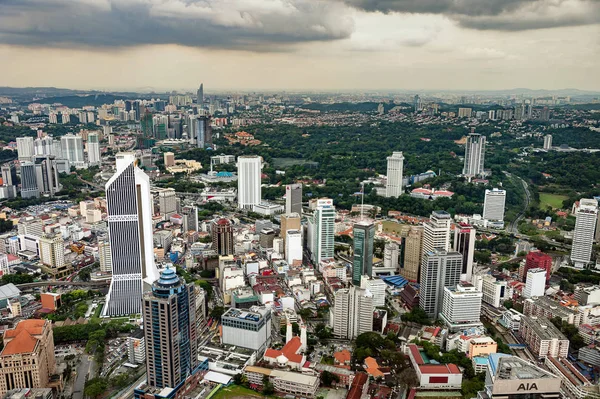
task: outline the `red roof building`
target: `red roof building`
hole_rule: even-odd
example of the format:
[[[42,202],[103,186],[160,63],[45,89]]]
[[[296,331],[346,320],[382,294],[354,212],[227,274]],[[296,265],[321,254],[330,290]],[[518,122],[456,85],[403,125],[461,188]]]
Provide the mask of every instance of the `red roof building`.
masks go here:
[[[524,271],[523,282],[526,282],[527,272],[532,269],[537,268],[541,268],[546,270],[546,283],[548,283],[551,277],[552,265],[553,261],[551,256],[543,253],[540,251],[532,251],[527,254],[526,259],[525,267]]]

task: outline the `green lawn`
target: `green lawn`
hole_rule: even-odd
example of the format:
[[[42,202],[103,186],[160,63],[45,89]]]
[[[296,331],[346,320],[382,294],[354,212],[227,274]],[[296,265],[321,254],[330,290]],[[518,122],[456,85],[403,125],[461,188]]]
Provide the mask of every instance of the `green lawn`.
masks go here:
[[[545,193],[539,193],[540,201],[540,207],[545,208],[549,206],[553,208],[562,208],[562,204],[568,197],[564,195]]]
[[[264,398],[265,396],[250,389],[246,388],[242,386],[234,385],[229,386],[221,388],[211,399],[223,399],[232,398],[240,399],[242,398],[247,399],[254,398]]]

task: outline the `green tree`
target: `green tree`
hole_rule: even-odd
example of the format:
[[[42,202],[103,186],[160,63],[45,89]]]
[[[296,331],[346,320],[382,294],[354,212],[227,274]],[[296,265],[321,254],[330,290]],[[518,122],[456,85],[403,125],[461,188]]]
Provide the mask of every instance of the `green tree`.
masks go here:
[[[85,383],[84,392],[85,395],[93,398],[97,398],[101,396],[101,395],[105,393],[108,386],[106,379],[98,377],[99,378],[94,378],[89,380]]]
[[[331,387],[333,383],[339,383],[340,380],[338,376],[326,370],[321,373],[321,381],[323,385],[327,387]]]

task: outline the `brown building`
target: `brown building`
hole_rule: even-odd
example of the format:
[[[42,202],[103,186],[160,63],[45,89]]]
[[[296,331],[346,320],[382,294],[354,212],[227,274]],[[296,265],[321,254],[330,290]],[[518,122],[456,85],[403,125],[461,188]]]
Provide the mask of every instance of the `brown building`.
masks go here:
[[[421,262],[423,237],[423,226],[411,226],[407,236],[404,241],[404,261],[403,266],[400,270],[400,274],[408,280],[412,282],[417,282],[419,277],[419,267]]]
[[[43,293],[40,295],[41,299],[42,308],[54,311],[58,309],[61,305],[61,295],[56,293]]]
[[[285,246],[286,232],[289,230],[297,230],[302,231],[301,220],[301,216],[297,213],[292,213],[288,214],[281,215],[281,223],[280,221],[281,231],[280,235],[284,241],[284,248]]]
[[[234,250],[233,227],[231,222],[228,219],[222,218],[217,220],[213,221],[211,229],[212,239],[212,245],[214,250],[220,255],[230,255],[234,254]]]
[[[52,328],[50,320],[21,320],[14,329],[6,330],[3,337],[5,347],[0,354],[0,397],[4,397],[7,391],[18,388],[43,388],[61,385],[59,379],[56,383],[51,381],[51,376],[55,373],[56,366]]]

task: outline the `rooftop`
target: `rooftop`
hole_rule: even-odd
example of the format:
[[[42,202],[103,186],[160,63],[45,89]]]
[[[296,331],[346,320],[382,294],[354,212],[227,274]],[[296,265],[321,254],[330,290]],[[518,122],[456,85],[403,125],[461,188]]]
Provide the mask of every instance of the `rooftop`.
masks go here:
[[[2,356],[31,353],[35,350],[38,340],[37,336],[42,335],[44,327],[47,321],[43,320],[31,319],[29,320],[23,320],[18,323],[15,328],[4,332],[4,340],[6,344],[1,353]]]
[[[522,323],[524,323],[534,330],[535,334],[542,340],[550,340],[554,339],[563,340],[567,340],[567,337],[548,319],[544,317],[532,317],[524,316],[522,319]]]
[[[489,358],[491,370],[494,377],[494,379],[509,380],[546,379],[553,379],[558,377],[518,357],[504,354],[490,354]]]

